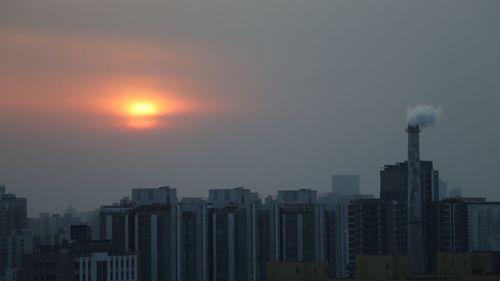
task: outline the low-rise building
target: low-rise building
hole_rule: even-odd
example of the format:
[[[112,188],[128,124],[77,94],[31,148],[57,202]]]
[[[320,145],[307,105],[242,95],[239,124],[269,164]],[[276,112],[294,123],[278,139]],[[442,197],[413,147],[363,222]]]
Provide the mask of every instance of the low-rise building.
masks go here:
[[[360,255],[356,257],[356,279],[388,280],[404,279],[414,275],[415,267],[415,262],[414,258],[407,256],[377,255]]]
[[[138,254],[131,252],[126,252],[120,251],[116,244],[109,241],[88,241],[86,242],[78,242],[69,244],[62,247],[56,246],[47,246],[38,248],[36,252],[32,254],[24,256],[18,280],[23,281],[57,280],[74,281],[135,281],[140,280],[138,273]]]
[[[316,262],[273,262],[268,264],[268,281],[328,281],[328,271],[326,266],[324,263]]]

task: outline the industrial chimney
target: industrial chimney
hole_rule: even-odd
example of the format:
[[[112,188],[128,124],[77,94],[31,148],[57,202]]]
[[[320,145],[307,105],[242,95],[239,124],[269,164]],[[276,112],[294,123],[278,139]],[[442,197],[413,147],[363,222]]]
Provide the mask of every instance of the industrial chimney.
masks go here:
[[[420,150],[419,145],[419,136],[421,129],[419,125],[416,125],[408,125],[406,131],[408,134],[408,155],[407,200],[407,245],[408,255],[409,255],[415,258],[415,269],[417,273],[424,273],[424,258],[423,235],[422,189],[421,182]]]

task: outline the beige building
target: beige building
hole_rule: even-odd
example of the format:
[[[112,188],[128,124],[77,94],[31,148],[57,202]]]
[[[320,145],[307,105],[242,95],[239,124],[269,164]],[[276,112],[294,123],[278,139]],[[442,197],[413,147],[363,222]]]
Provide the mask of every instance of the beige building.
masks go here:
[[[328,281],[328,273],[326,265],[322,263],[316,262],[273,262],[268,264],[268,281]]]
[[[493,274],[493,252],[469,252],[467,253],[437,253],[437,275],[442,276],[461,277],[473,275],[489,275]]]
[[[468,253],[437,253],[437,271],[435,275],[414,275],[414,262],[413,258],[406,256],[365,255],[356,257],[356,280],[370,281],[391,280],[447,281],[457,280],[462,281],[500,281],[500,276],[493,274],[495,269],[494,265],[492,252],[472,252]]]
[[[359,279],[385,280],[404,279],[413,275],[414,274],[415,262],[413,258],[406,256],[377,255],[363,255],[356,257],[356,278]]]

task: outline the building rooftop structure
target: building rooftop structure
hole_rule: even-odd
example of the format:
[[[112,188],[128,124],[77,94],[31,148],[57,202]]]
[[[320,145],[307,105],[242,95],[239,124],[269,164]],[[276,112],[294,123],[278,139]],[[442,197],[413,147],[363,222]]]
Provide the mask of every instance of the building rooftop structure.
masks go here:
[[[168,186],[153,188],[140,188],[132,189],[132,198],[131,203],[137,206],[148,205],[173,205],[177,204],[177,194],[176,189],[172,188]]]
[[[277,202],[281,204],[314,204],[318,202],[317,196],[317,192],[316,190],[306,189],[300,189],[298,190],[284,190],[278,191]]]
[[[252,190],[241,187],[230,189],[209,189],[209,195],[208,202],[212,204],[219,205],[246,205],[254,203],[260,203],[259,195],[255,192],[250,192]]]

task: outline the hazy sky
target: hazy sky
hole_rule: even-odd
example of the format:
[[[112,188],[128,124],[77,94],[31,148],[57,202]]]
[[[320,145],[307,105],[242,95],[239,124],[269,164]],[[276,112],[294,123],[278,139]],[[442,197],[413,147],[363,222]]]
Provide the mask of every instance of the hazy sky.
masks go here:
[[[443,107],[443,115],[438,125],[423,132],[421,143],[422,159],[432,160],[451,187],[460,186],[466,195],[486,196],[500,201],[498,164],[500,136],[500,0],[401,1],[189,0],[119,0],[97,1],[48,0],[40,1],[2,0],[0,6],[0,180],[9,191],[28,198],[30,215],[41,211],[60,212],[72,204],[79,212],[114,202],[131,193],[131,188],[168,185],[177,188],[179,196],[207,196],[209,188],[248,187],[264,195],[273,194],[279,189],[312,188],[324,193],[330,189],[330,175],[337,173],[360,173],[363,193],[379,194],[379,169],[384,165],[404,160],[406,156],[405,114],[408,107],[418,104],[430,104]],[[148,98],[167,108],[150,129],[130,128],[123,107],[132,98]]]

